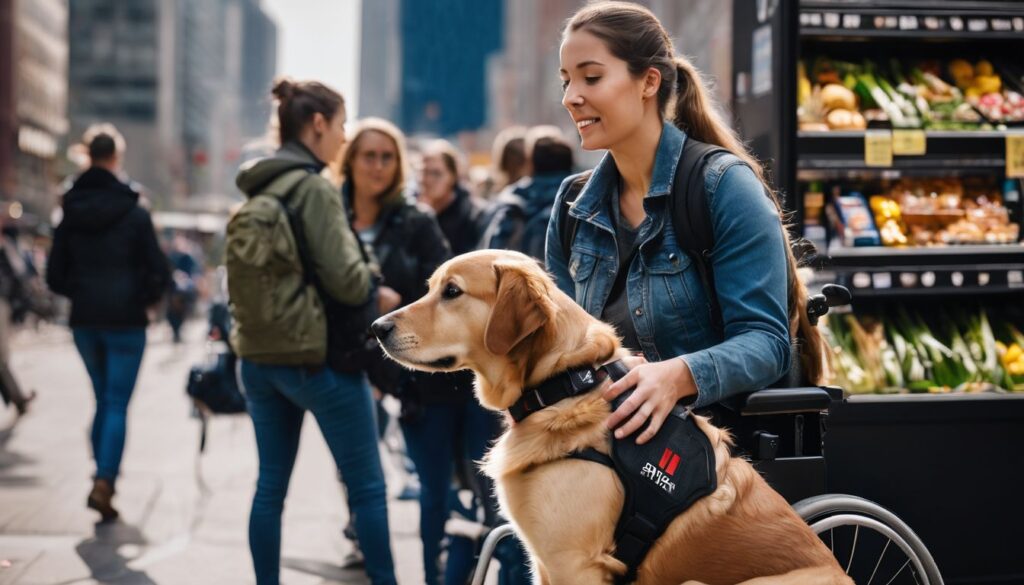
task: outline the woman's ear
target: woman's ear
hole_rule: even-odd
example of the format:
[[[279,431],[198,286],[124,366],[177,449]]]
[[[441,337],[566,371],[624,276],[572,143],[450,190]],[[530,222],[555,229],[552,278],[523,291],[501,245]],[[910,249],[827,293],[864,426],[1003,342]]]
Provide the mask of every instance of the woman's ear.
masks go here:
[[[645,100],[656,96],[661,86],[662,78],[661,72],[656,67],[649,67],[643,78],[643,83],[642,94]]]
[[[323,114],[319,112],[314,112],[312,119],[312,127],[316,136],[320,136],[328,130],[329,122]]]

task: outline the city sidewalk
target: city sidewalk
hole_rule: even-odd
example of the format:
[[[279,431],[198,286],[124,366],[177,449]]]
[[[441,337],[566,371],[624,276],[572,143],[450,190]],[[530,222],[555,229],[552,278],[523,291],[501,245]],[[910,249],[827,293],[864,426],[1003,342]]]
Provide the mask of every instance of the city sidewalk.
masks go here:
[[[12,367],[24,387],[39,392],[28,415],[15,423],[12,409],[0,410],[0,585],[83,584],[87,583],[224,585],[254,583],[247,542],[248,513],[256,477],[255,443],[250,421],[246,416],[220,417],[210,423],[206,453],[198,459],[199,422],[189,416],[191,406],[184,392],[188,369],[205,355],[202,326],[195,322],[186,331],[186,344],[174,347],[165,325],[151,328],[143,366],[129,412],[129,432],[116,501],[123,517],[119,523],[97,527],[95,513],[84,508],[92,470],[88,438],[94,402],[84,368],[65,328],[49,327],[40,332],[22,331],[15,337]],[[282,582],[289,585],[368,582],[360,572],[337,568],[349,547],[341,533],[347,517],[333,462],[315,423],[307,418],[283,519]],[[389,499],[391,532],[399,582],[406,584],[422,583],[417,504]],[[393,496],[402,486],[386,459],[389,491]]]

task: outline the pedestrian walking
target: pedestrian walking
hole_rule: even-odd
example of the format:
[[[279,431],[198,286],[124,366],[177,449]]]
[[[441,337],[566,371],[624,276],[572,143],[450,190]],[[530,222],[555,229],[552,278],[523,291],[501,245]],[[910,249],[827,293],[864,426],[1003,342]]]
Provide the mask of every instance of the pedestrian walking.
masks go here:
[[[171,285],[167,300],[166,317],[172,331],[172,339],[175,344],[181,343],[181,329],[186,319],[192,311],[198,298],[197,280],[202,274],[202,264],[192,250],[195,246],[186,238],[178,233],[172,240],[168,257],[172,270]]]
[[[547,228],[552,212],[556,194],[564,179],[572,173],[574,164],[573,150],[558,127],[552,126],[537,126],[528,130],[525,139],[528,165],[527,175],[505,189],[490,204],[480,247],[490,249],[508,249],[522,252],[543,262]]]
[[[10,365],[10,337],[19,312],[32,309],[34,303],[32,297],[34,293],[30,285],[31,269],[18,249],[15,240],[7,237],[4,215],[0,215],[0,226],[4,233],[0,238],[0,396],[5,404],[14,406],[19,415],[26,413],[29,404],[36,396],[35,391],[24,392],[14,375]]]
[[[312,411],[346,486],[348,505],[364,553],[367,573],[374,584],[395,584],[389,535],[384,476],[378,450],[371,393],[365,376],[350,359],[365,347],[366,329],[374,316],[394,306],[386,297],[378,297],[372,268],[343,210],[340,194],[321,173],[327,161],[334,160],[344,144],[346,112],[342,95],[318,82],[279,80],[273,88],[281,147],[273,156],[246,164],[238,174],[237,185],[249,198],[229,221],[226,251],[229,292],[233,321],[231,344],[240,357],[241,378],[255,430],[259,460],[259,474],[249,522],[249,541],[258,585],[279,583],[282,509],[297,452],[305,411]]]
[[[149,213],[139,205],[139,195],[119,177],[125,145],[123,137],[111,124],[100,124],[87,130],[83,138],[92,165],[77,178],[63,199],[63,219],[56,229],[47,268],[47,282],[52,291],[70,298],[71,306],[69,321],[75,343],[91,380],[96,399],[96,409],[92,425],[91,441],[96,470],[93,486],[87,498],[87,505],[100,513],[104,521],[117,519],[118,512],[112,503],[126,438],[128,405],[134,389],[146,342],[147,308],[158,302],[167,288],[169,277],[167,261],[159,246]]]

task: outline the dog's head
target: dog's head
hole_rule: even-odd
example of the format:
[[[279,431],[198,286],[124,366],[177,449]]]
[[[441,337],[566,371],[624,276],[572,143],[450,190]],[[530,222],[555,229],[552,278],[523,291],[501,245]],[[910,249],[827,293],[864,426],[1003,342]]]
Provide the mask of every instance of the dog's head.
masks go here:
[[[371,328],[388,355],[408,367],[426,371],[451,371],[472,368],[478,375],[478,398],[486,406],[500,410],[506,408],[519,397],[524,385],[537,383],[561,369],[606,359],[618,348],[618,340],[611,328],[589,316],[556,287],[550,276],[532,258],[514,251],[484,250],[461,255],[440,266],[430,278],[428,293],[416,302],[377,320]]]

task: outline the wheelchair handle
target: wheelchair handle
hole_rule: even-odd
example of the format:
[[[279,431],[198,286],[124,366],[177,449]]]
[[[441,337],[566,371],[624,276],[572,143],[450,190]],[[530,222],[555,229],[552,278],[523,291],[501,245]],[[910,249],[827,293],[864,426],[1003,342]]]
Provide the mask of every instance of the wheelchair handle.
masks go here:
[[[837,307],[847,305],[852,301],[852,296],[849,290],[841,285],[832,284],[828,284],[822,287],[821,293],[809,297],[807,304],[807,312],[808,318],[812,325],[817,325],[818,319],[828,313],[831,307]]]

